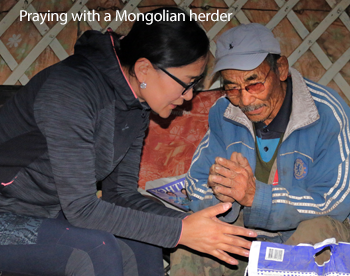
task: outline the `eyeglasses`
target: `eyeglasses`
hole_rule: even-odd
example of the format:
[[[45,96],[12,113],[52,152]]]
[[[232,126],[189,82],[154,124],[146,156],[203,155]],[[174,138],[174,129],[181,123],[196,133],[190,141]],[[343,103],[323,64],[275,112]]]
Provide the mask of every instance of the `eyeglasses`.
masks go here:
[[[244,88],[248,93],[253,94],[258,94],[264,91],[265,90],[265,86],[264,85],[271,70],[271,66],[270,69],[267,74],[264,81],[262,82],[253,83],[246,86]],[[240,95],[240,91],[244,89],[240,88],[233,87],[236,85],[234,84],[224,84],[223,86],[223,90],[228,98],[234,98],[239,96]]]
[[[190,89],[195,87],[201,80],[203,77],[203,75],[200,76],[192,82],[188,84],[185,83],[173,75],[163,68],[159,67],[157,67],[169,76],[178,83],[184,88],[184,92],[183,90],[182,95],[185,95]]]

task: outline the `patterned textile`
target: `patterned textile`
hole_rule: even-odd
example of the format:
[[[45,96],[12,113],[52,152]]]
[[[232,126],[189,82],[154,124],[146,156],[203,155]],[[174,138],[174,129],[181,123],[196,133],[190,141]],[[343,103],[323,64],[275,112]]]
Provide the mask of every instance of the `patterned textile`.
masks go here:
[[[151,113],[150,118],[150,125],[146,139],[145,138],[140,168],[140,174],[139,185],[143,190],[147,181],[151,181],[162,178],[181,175],[187,172],[190,166],[193,155],[198,145],[208,129],[208,115],[211,107],[222,94],[219,90],[214,90],[196,94],[192,101],[186,102],[181,106],[172,111],[171,116],[166,119],[160,118],[158,115]]]
[[[38,234],[38,230],[44,218],[38,218],[26,216],[18,215],[11,213],[0,213],[0,245],[15,245],[36,244]]]

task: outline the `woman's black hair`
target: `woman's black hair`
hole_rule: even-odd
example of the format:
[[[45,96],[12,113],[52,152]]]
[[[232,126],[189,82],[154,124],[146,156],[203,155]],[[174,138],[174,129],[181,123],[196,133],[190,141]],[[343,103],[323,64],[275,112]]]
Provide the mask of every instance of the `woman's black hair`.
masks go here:
[[[164,68],[185,66],[196,61],[200,58],[206,56],[209,50],[209,41],[204,30],[181,9],[173,7],[161,8],[145,13],[145,18],[147,18],[147,14],[160,15],[168,15],[168,18],[163,16],[161,21],[151,23],[148,21],[136,21],[127,36],[116,42],[116,50],[122,66],[129,68],[129,73],[134,75],[134,65],[139,58],[146,58],[156,67],[160,67]],[[179,20],[174,21],[170,21],[171,16],[175,17]]]

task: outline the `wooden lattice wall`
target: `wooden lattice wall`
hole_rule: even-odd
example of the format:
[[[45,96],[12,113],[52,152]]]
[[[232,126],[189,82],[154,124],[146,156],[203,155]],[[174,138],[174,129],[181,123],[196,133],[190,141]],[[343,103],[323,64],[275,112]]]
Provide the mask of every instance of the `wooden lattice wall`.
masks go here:
[[[298,69],[305,76],[322,84],[328,85],[333,88],[349,103],[350,95],[350,19],[348,15],[350,0],[237,0],[118,0],[52,0],[48,1],[36,0],[0,0],[0,84],[10,85],[17,84],[26,84],[32,76],[42,69],[63,59],[73,53],[73,46],[78,36],[87,29],[104,30],[109,27],[123,34],[127,33],[132,23],[113,20],[109,22],[104,22],[104,15],[108,13],[114,16],[116,10],[132,13],[144,12],[160,6],[169,5],[179,6],[196,13],[213,13],[217,10],[221,13],[231,13],[235,16],[228,22],[217,22],[207,21],[201,22],[211,41],[211,54],[215,53],[215,42],[218,36],[227,29],[242,23],[257,22],[265,25],[272,30],[281,43],[282,51],[288,58],[290,65]],[[101,21],[94,20],[78,22],[69,17],[67,24],[49,21],[42,24],[26,20],[20,20],[20,10],[25,10],[29,13],[45,13],[49,12],[73,14],[94,11],[101,15]],[[215,81],[207,77],[205,84],[206,88],[215,86]],[[212,67],[214,59],[212,55],[209,64],[209,74]]]
[[[113,21],[109,22],[92,20],[79,22],[71,20],[65,24],[49,21],[42,24],[36,22],[20,21],[20,11],[25,9],[28,13],[45,12],[74,14],[95,11],[103,19],[105,14],[115,15],[116,10],[134,13],[143,12],[165,5],[180,6],[195,13],[231,13],[236,16],[228,22],[215,22],[209,21],[201,23],[211,40],[211,55],[208,68],[209,77],[213,64],[217,37],[226,30],[239,24],[253,22],[264,24],[271,29],[280,42],[282,53],[288,57],[290,64],[301,72],[304,76],[333,88],[350,104],[350,20],[349,16],[350,0],[236,0],[103,0],[0,0],[0,84],[11,85],[15,84],[24,85],[39,71],[73,54],[73,47],[77,39],[85,30],[92,29],[104,31],[108,26],[122,34],[127,34],[133,22],[123,22]],[[207,129],[207,118],[209,109],[220,93],[201,93],[190,103],[184,107],[184,112],[176,110],[169,120],[159,122],[157,116],[151,116],[150,126],[142,157],[139,186],[144,188],[146,181],[183,174],[188,170],[193,153]],[[206,77],[205,88],[216,86],[215,78]],[[179,112],[184,116],[175,116]]]

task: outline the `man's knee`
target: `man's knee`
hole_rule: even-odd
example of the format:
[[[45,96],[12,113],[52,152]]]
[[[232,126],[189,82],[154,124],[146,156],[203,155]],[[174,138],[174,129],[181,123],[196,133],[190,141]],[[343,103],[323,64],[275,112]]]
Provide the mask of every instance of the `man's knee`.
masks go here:
[[[338,243],[338,241],[349,242],[350,240],[350,229],[347,223],[339,221],[328,216],[323,216],[301,222],[291,237],[287,240],[285,244],[296,245],[300,243],[304,243],[313,244],[324,241],[326,239],[331,238],[335,238]]]
[[[189,276],[198,275],[215,276],[213,275],[233,276],[244,275],[245,270],[248,262],[248,258],[243,257],[236,255],[232,256],[239,261],[239,265],[230,265],[219,260],[212,256],[199,252],[193,250],[189,248],[183,247],[180,245],[171,255],[170,263],[171,265],[171,275],[178,276]]]

